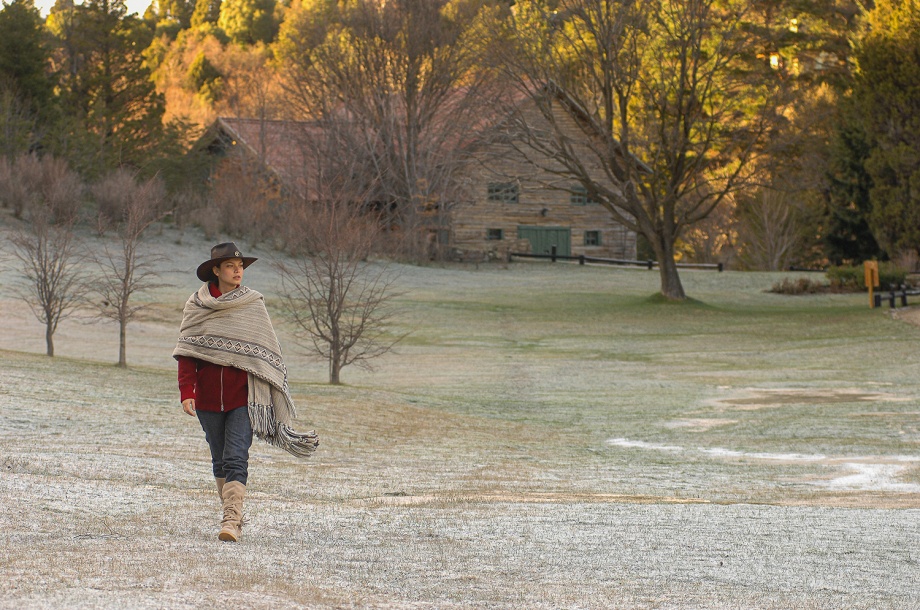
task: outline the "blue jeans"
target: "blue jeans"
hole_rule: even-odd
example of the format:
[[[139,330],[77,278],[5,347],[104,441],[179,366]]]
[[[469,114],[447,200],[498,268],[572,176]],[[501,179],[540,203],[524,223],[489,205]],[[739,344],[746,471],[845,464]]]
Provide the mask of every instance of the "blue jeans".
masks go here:
[[[248,457],[253,435],[247,407],[245,406],[223,412],[197,411],[197,415],[209,445],[212,459],[212,467],[215,478],[225,478],[227,482],[237,481],[246,486],[248,475]]]

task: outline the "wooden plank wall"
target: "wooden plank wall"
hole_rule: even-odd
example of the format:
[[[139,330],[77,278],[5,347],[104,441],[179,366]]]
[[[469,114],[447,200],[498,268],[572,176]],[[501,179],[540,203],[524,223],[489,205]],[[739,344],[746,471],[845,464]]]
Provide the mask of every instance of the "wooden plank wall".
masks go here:
[[[554,180],[561,185],[551,174],[536,170],[510,143],[494,142],[477,149],[467,171],[469,201],[458,204],[451,211],[451,246],[455,257],[466,260],[507,259],[507,252],[529,252],[529,242],[517,238],[517,226],[571,227],[571,254],[622,259],[636,259],[636,235],[614,220],[609,212],[599,204],[574,205],[570,193],[545,186]],[[516,183],[519,189],[518,203],[488,201],[488,187],[489,183]],[[600,246],[585,246],[585,231],[600,231]],[[586,137],[571,118],[565,128],[575,137]],[[487,239],[488,229],[501,229],[504,240]],[[528,113],[529,118],[538,117],[535,105]]]

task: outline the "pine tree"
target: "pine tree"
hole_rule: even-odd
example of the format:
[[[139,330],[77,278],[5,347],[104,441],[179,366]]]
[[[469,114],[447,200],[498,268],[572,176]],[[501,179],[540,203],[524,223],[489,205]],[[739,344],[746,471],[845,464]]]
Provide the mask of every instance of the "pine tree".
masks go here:
[[[839,132],[841,138],[850,137],[851,146],[849,159],[851,166],[843,176],[848,182],[859,186],[868,194],[869,206],[855,202],[857,210],[868,207],[868,223],[876,240],[892,256],[907,251],[920,252],[920,119],[920,22],[915,3],[884,0],[868,15],[870,30],[858,46],[857,57],[859,68],[849,100],[853,111],[846,114]]]
[[[43,39],[43,22],[33,0],[14,0],[0,9],[0,79],[7,88],[12,88],[32,111],[46,114],[52,105],[53,93],[53,83],[48,73],[50,53]]]
[[[868,141],[858,121],[853,120],[851,108],[849,113],[843,111],[842,115],[848,118],[839,125],[830,146],[829,183],[827,198],[827,209],[822,248],[831,264],[857,263],[874,258],[887,258],[872,234],[869,224],[871,209],[870,193],[872,182],[864,164],[870,152]]]
[[[269,43],[277,36],[278,26],[274,18],[275,0],[224,0],[221,5],[218,25],[233,41],[239,44]]]
[[[88,0],[84,5],[55,7],[48,21],[59,42],[59,64],[67,69],[62,88],[63,101],[72,115],[65,150],[81,171],[90,175],[98,175],[108,169],[125,165],[141,168],[161,136],[164,101],[156,91],[142,53],[150,45],[152,33],[147,25],[135,16],[126,16],[125,0]]]
[[[191,27],[196,28],[200,27],[207,23],[216,25],[219,18],[221,6],[221,0],[196,0],[194,10],[191,19]]]

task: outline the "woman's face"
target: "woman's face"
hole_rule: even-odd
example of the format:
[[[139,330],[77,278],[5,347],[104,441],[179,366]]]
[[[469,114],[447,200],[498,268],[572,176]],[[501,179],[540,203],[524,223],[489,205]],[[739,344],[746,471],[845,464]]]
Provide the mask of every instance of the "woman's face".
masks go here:
[[[218,287],[230,288],[233,289],[238,288],[241,284],[244,270],[243,266],[243,262],[241,258],[231,258],[221,262],[220,265],[213,268],[218,280]],[[221,291],[226,293],[226,290]]]

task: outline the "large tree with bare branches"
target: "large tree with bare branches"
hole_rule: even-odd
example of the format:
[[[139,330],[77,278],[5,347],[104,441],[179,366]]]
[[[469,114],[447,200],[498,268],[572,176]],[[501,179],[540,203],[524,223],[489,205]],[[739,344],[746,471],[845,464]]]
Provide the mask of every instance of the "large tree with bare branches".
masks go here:
[[[537,99],[538,121],[523,113],[513,114],[507,125],[509,139],[530,162],[556,178],[545,186],[558,189],[560,184],[579,184],[619,222],[647,238],[660,267],[661,293],[670,300],[686,298],[675,262],[675,244],[687,227],[703,219],[748,181],[773,117],[772,76],[765,60],[759,63],[745,24],[747,0],[531,0],[516,3],[513,16],[494,37],[504,43],[500,55],[507,82],[516,86],[515,100],[523,95]],[[587,147],[576,145],[565,128],[564,114],[575,118],[587,136]]]
[[[359,164],[371,197],[392,217],[386,219],[402,227],[404,236],[423,237],[422,227],[433,229],[446,220],[446,212],[458,195],[457,169],[461,166],[461,147],[473,127],[481,122],[491,88],[486,73],[478,70],[482,48],[473,34],[479,25],[478,13],[494,3],[486,0],[398,0],[391,2],[367,0],[345,3],[320,0],[289,12],[276,48],[290,100],[303,119],[320,120],[334,116],[345,119],[352,128],[352,144],[340,152],[361,160]]]

